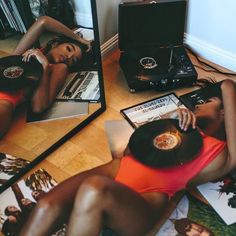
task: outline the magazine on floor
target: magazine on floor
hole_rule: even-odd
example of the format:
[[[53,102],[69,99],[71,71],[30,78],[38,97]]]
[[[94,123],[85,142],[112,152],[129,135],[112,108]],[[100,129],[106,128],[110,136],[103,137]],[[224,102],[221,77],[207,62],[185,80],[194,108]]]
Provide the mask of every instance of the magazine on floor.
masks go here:
[[[236,180],[232,178],[229,176],[227,176],[218,181],[208,183],[200,185],[197,187],[199,191],[209,203],[215,210],[228,226],[236,222]]]
[[[81,101],[94,102],[98,102],[100,98],[100,90],[99,85],[98,72],[96,71],[81,71],[68,76],[67,78],[64,85],[58,94],[56,98],[56,100],[61,101]]]
[[[51,189],[57,185],[57,183],[51,175],[43,169],[39,169],[24,179],[14,184],[0,195],[0,231],[5,235],[18,235],[21,229],[27,220],[31,212],[36,205],[38,200],[46,193]],[[51,236],[66,236],[66,224],[62,224],[64,225],[59,226]],[[10,223],[14,216],[14,224]]]
[[[4,153],[0,153],[0,186],[2,185],[15,175],[19,173],[20,171],[30,163],[30,161]]]
[[[185,195],[177,205],[176,207],[165,223],[163,224],[158,232],[155,236],[165,236],[188,235],[199,235],[220,236],[225,235],[230,236],[234,236],[236,231],[236,223],[229,226],[225,223],[213,209],[211,206],[204,204],[195,198],[190,195]]]
[[[134,128],[137,128],[149,122],[156,120],[161,119],[163,115],[164,115],[179,108],[184,108],[186,107],[177,96],[175,93],[171,93],[166,95],[149,100],[121,110],[121,113]]]

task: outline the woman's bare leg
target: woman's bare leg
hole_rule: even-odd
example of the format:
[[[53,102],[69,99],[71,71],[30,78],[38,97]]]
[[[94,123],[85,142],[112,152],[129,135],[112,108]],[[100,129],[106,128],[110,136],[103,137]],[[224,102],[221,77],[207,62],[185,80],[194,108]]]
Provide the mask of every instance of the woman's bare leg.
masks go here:
[[[68,222],[74,203],[77,192],[81,185],[85,180],[91,176],[98,175],[102,175],[112,179],[116,174],[119,168],[120,161],[121,160],[117,159],[102,165],[94,168],[77,174],[67,179],[59,184],[54,188],[42,197],[38,202],[36,206],[33,210],[28,220],[21,231],[20,236],[44,236],[49,235],[59,227],[63,223]]]
[[[167,202],[167,199],[164,194],[155,194],[160,200],[156,206],[154,207],[150,204],[142,197],[139,194],[107,177],[101,176],[93,176],[85,180],[80,187],[76,197],[69,223],[67,236],[94,236],[99,234],[104,226],[111,228],[116,234],[123,236],[142,236],[150,230],[151,230],[154,225],[162,214]]]
[[[6,100],[0,99],[0,138],[7,132],[10,126],[14,109],[12,103]]]

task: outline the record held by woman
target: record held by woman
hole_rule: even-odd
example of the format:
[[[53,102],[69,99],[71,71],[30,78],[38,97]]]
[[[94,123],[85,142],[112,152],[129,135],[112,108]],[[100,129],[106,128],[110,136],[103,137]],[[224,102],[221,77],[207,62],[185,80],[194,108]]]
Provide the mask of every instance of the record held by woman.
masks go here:
[[[202,144],[202,138],[198,130],[190,129],[190,128],[186,131],[181,130],[179,126],[179,121],[175,119],[164,119],[162,120],[157,120],[146,124],[137,129],[131,136],[129,142],[129,147],[132,154],[138,160],[144,164],[149,166],[163,168],[167,167],[171,167],[183,164],[194,159],[200,151]]]
[[[22,88],[28,86],[32,86],[38,83],[43,71],[42,65],[35,59],[33,58],[28,62],[26,62],[22,61],[22,56],[18,55],[13,55],[15,56],[9,56],[1,58],[0,59],[0,89],[3,90],[14,90]]]

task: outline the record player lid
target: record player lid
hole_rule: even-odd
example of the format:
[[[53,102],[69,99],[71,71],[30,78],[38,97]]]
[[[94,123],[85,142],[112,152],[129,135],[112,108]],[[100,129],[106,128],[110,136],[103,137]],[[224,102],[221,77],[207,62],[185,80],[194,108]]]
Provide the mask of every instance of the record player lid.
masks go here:
[[[161,47],[182,45],[185,25],[186,9],[186,0],[165,0],[155,1],[147,0],[149,1],[125,2],[119,3],[119,48],[123,51],[145,47]]]

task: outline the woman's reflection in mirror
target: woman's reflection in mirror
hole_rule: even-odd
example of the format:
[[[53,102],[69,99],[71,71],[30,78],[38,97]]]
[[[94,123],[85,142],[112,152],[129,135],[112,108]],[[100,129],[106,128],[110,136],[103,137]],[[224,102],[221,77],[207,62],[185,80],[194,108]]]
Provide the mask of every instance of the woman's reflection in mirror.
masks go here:
[[[66,26],[53,18],[47,16],[43,16],[36,21],[22,38],[12,53],[14,55],[22,55],[25,62],[29,61],[33,57],[37,59],[41,64],[43,68],[43,72],[38,84],[37,88],[35,88],[30,98],[31,110],[36,113],[40,113],[46,110],[52,103],[57,94],[64,83],[68,73],[78,70],[79,66],[88,63],[93,63],[92,42],[84,39],[80,35],[76,34]],[[15,110],[17,106],[25,101],[30,89],[28,88],[8,92],[4,91],[0,91],[0,138],[4,135],[9,128]],[[48,31],[60,35],[60,36],[48,42],[46,46],[41,48],[32,48],[34,44],[38,41],[40,37],[45,31]]]

